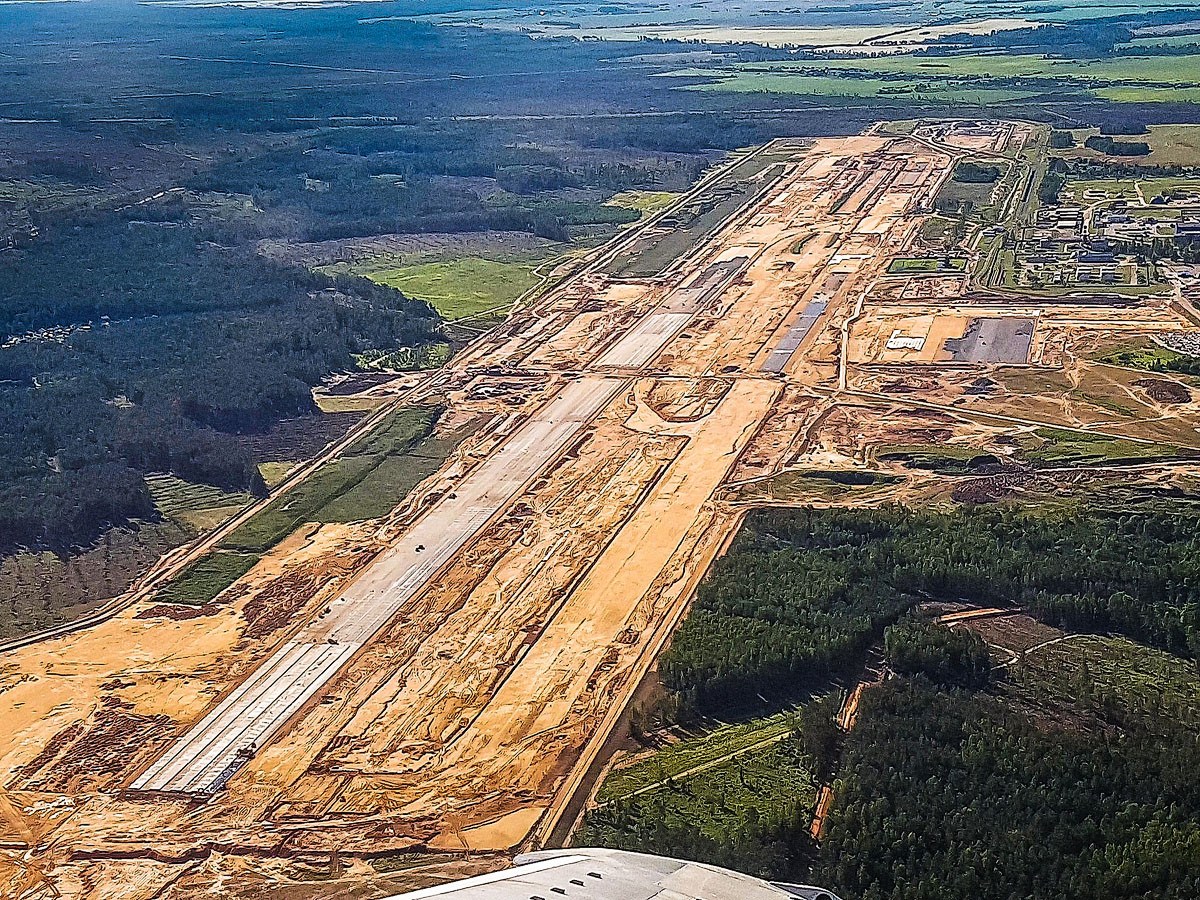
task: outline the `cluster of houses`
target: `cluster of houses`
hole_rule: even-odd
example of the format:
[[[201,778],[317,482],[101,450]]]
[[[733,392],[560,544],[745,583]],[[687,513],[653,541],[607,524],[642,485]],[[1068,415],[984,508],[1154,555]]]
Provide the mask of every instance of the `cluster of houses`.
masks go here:
[[[1154,209],[1140,208],[1132,211],[1126,208],[1111,208],[1099,210],[1096,214],[1094,222],[1094,231],[1112,241],[1135,243],[1149,243],[1156,240],[1164,240],[1192,242],[1200,238],[1200,207],[1191,209],[1177,210],[1171,215],[1156,215]]]
[[[1115,285],[1133,286],[1147,283],[1150,276],[1144,257],[1151,246],[1163,251],[1174,245],[1200,243],[1200,194],[1189,191],[1173,191],[1170,196],[1156,196],[1143,204],[1120,198],[1106,200],[1084,196],[1084,200],[1095,199],[1087,207],[1072,203],[1044,207],[1037,212],[1033,228],[1026,229],[1014,252],[1021,283],[1034,286]]]

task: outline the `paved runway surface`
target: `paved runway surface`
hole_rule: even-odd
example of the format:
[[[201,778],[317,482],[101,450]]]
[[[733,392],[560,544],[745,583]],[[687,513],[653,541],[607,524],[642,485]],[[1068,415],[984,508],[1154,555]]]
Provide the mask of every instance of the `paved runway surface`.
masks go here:
[[[749,257],[740,256],[710,265],[687,286],[674,291],[660,307],[646,316],[632,328],[598,360],[598,365],[628,368],[639,368],[647,365],[672,338],[688,324],[696,313],[711,301],[719,297],[746,268],[750,261]]]
[[[130,786],[134,789],[210,794],[221,788],[231,775],[340,669],[343,664],[440,570],[442,566],[514,498],[532,477],[553,460],[626,383],[623,379],[593,377],[569,384],[483,463],[464,478],[453,494],[447,494],[409,530],[402,542],[384,554],[330,606],[329,612],[305,627],[252,674],[250,678],[190,730]]]
[[[801,314],[763,364],[762,370],[773,373],[782,373],[795,351],[799,348],[827,307],[827,303],[823,301],[813,301],[808,303]]]
[[[398,544],[376,559],[330,606],[323,616],[307,624],[293,639],[280,648],[239,687],[180,738],[129,787],[134,790],[166,791],[211,796],[316,693],[334,677],[340,668],[408,602],[546,466],[551,463],[592,418],[600,412],[628,382],[624,377],[593,375],[568,384],[498,449],[441,499],[411,527]],[[649,363],[698,313],[716,299],[747,269],[751,256],[739,255],[711,264],[634,325],[600,358],[600,365],[637,369]]]
[[[1005,363],[1022,364],[1028,361],[1034,328],[1034,320],[1027,318],[1001,317],[984,317],[971,320],[967,330],[961,339],[946,340],[945,347],[955,362],[998,364]]]

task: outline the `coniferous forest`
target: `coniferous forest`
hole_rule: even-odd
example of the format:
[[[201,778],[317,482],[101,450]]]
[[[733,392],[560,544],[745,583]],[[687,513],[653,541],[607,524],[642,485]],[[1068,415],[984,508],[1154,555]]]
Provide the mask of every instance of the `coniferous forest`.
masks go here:
[[[27,546],[64,550],[93,542],[108,526],[156,514],[141,473],[164,472],[232,491],[262,492],[263,484],[252,456],[232,438],[237,433],[263,431],[281,418],[313,412],[312,389],[328,372],[353,368],[354,354],[371,348],[418,344],[435,338],[440,322],[429,307],[365,279],[330,277],[254,258],[249,250],[215,246],[183,226],[125,221],[116,217],[84,228],[58,229],[21,254],[0,259],[0,305],[8,335],[56,326],[64,337],[15,339],[0,354],[0,426],[8,438],[0,454],[0,548]]]
[[[1174,711],[1162,711],[1161,729],[1132,718],[1116,723],[1085,702],[1073,707],[1069,720],[1035,716],[993,695],[936,686],[921,676],[892,681],[866,694],[859,724],[847,738],[832,811],[816,865],[818,875],[845,895],[867,899],[933,900],[944,897],[1008,898],[1155,897],[1185,900],[1200,892],[1200,789],[1194,776],[1200,757],[1195,714],[1183,722],[1168,719]]]
[[[1195,586],[1200,570],[1200,523],[1191,515],[1126,514],[1112,515],[980,507],[946,512],[917,512],[897,507],[883,510],[765,511],[754,514],[726,557],[720,559],[699,590],[694,609],[681,626],[661,666],[665,682],[702,707],[747,698],[765,690],[790,691],[858,665],[864,650],[904,613],[925,600],[966,601],[985,606],[1020,605],[1047,622],[1081,630],[1112,631],[1177,654],[1200,653],[1200,596]]]

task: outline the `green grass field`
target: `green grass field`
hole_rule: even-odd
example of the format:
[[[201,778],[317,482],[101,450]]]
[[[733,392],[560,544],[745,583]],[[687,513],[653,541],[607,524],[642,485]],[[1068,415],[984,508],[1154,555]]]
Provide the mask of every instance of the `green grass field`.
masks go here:
[[[1133,179],[1104,179],[1093,180],[1068,181],[1064,188],[1064,194],[1076,203],[1095,202],[1102,198],[1138,201],[1138,181]]]
[[[263,554],[305,522],[356,521],[384,514],[398,504],[420,478],[415,476],[432,465],[431,472],[453,448],[453,442],[437,441],[425,446],[437,416],[437,410],[424,407],[406,407],[397,411],[373,432],[362,439],[337,459],[327,464],[297,487],[276,499],[239,527],[223,541],[222,548]],[[402,478],[396,473],[410,454],[417,454],[411,463],[412,477]],[[387,462],[389,477],[375,474]]]
[[[269,488],[273,488],[284,480],[296,467],[299,463],[291,461],[262,462],[259,466],[260,474]]]
[[[1151,83],[1174,84],[1200,84],[1200,55],[1135,57],[1121,56],[1091,60],[1054,58],[1029,54],[991,54],[975,53],[950,56],[926,57],[911,55],[899,55],[862,58],[833,59],[821,62],[830,70],[854,71],[942,78],[1014,78],[1069,79],[1080,84],[1113,83],[1142,84]],[[800,62],[768,65],[802,66]]]
[[[1149,341],[1142,344],[1122,348],[1099,357],[1098,361],[1125,367],[1150,370],[1161,369],[1168,363],[1183,359],[1184,355],[1160,346]]]
[[[787,738],[777,743],[744,753],[708,768],[694,777],[670,780],[662,788],[619,800],[589,812],[574,842],[578,846],[612,846],[624,836],[653,833],[655,829],[686,830],[719,841],[746,827],[747,820],[764,823],[795,822],[811,815],[817,789],[811,763],[796,738]]]
[[[305,522],[319,521],[321,512],[324,507],[363,479],[372,466],[370,458],[342,458],[328,464],[297,487],[277,499],[240,526],[222,542],[221,547],[242,551],[265,553]]]
[[[1118,102],[1196,102],[1200,97],[1200,53],[1175,56],[1146,56],[1120,55],[1096,59],[1059,59],[1041,55],[976,52],[941,56],[906,54],[836,57],[816,63],[810,60],[781,61],[679,70],[669,74],[680,79],[708,79],[704,82],[680,86],[691,91],[760,92],[869,99],[899,98],[912,101],[989,104],[1020,100],[1064,87]]]
[[[160,592],[158,599],[165,603],[177,603],[195,605],[202,605],[211,601],[253,567],[260,558],[257,554],[222,551],[218,551],[200,559],[186,569]]]
[[[680,194],[666,191],[630,190],[616,194],[607,202],[611,205],[639,211],[644,215],[651,215],[668,207],[677,200]]]
[[[1149,444],[1054,428],[1038,428],[1029,436],[1019,441],[1023,460],[1040,467],[1072,466],[1105,463],[1147,461],[1196,455],[1182,448],[1154,443]]]
[[[1149,47],[1190,47],[1194,45],[1200,47],[1200,34],[1193,33],[1189,34],[1176,34],[1154,35],[1131,40],[1129,46],[1136,48]]]
[[[361,272],[372,280],[396,288],[409,296],[430,303],[443,318],[451,321],[493,310],[508,308],[523,294],[537,285],[539,280],[534,271],[539,263],[532,261],[506,261],[476,257],[467,257],[455,261],[433,262],[390,268],[370,268]]]
[[[794,713],[787,711],[741,723],[720,725],[711,731],[692,735],[638,760],[632,764],[614,769],[608,774],[597,794],[597,801],[602,803],[617,800],[679,776],[686,771],[711,765],[726,757],[742,753],[755,746],[784,738],[794,730]]]
[[[714,81],[686,86],[688,90],[715,92],[790,94],[851,98],[888,98],[930,102],[983,104],[1019,100],[1030,95],[1030,91],[988,87],[977,87],[967,84],[945,84],[923,79],[900,80],[828,75],[790,74],[786,72],[749,70],[729,72],[694,71],[680,74],[716,77]]]
[[[237,492],[227,492],[212,486],[189,482],[168,474],[150,474],[144,477],[159,513],[196,531],[205,531],[217,526],[254,500],[249,494]]]
[[[944,258],[919,258],[909,257],[893,259],[888,268],[888,274],[910,274],[959,273],[966,271],[967,259],[962,257]]]
[[[1135,103],[1200,103],[1200,86],[1192,85],[1180,87],[1130,85],[1126,86],[1099,87],[1092,90],[1093,94],[1100,98],[1116,102]]]
[[[1149,136],[1145,138],[1153,150],[1147,159],[1150,164],[1161,165],[1200,165],[1200,125],[1154,125],[1149,127]],[[1171,102],[1179,102],[1183,99],[1173,91]],[[1200,102],[1198,95],[1193,102]]]
[[[1150,145],[1152,151],[1149,155],[1137,158],[1137,164],[1145,166],[1200,166],[1200,124],[1175,124],[1171,125],[1152,125],[1148,127],[1148,134],[1131,137],[1130,140],[1144,141]],[[1189,88],[1165,88],[1163,89],[1135,89],[1144,92],[1122,97],[1114,97],[1109,99],[1175,102],[1200,102],[1200,91],[1193,97]],[[1108,159],[1084,146],[1086,139],[1100,132],[1097,128],[1073,129],[1076,147],[1054,152],[1059,155],[1077,158]],[[1125,88],[1115,88],[1114,91],[1121,91]]]
[[[471,427],[448,438],[428,437],[413,445],[408,450],[384,452],[379,462],[348,490],[328,502],[319,513],[319,522],[353,522],[387,515],[416,486],[440,467],[461,440],[475,429]]]

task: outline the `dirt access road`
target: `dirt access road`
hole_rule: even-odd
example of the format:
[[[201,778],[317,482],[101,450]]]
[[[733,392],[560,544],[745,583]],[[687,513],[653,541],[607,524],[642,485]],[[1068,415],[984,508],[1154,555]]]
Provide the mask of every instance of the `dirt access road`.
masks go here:
[[[10,837],[21,877],[78,897],[182,897],[217,876],[256,867],[266,882],[298,877],[288,866],[389,853],[508,851],[554,831],[619,714],[678,620],[698,581],[740,520],[741,511],[715,499],[726,481],[788,465],[813,406],[837,388],[842,330],[862,296],[912,238],[953,157],[905,137],[861,137],[768,145],[773,167],[751,174],[747,199],[655,278],[621,279],[606,274],[607,255],[482,338],[438,376],[437,397],[454,415],[491,418],[394,516],[371,524],[307,529],[272,552],[215,608],[168,615],[147,599],[92,628],[12,652],[0,668],[0,767],[24,823]],[[715,176],[701,190],[724,190]]]

